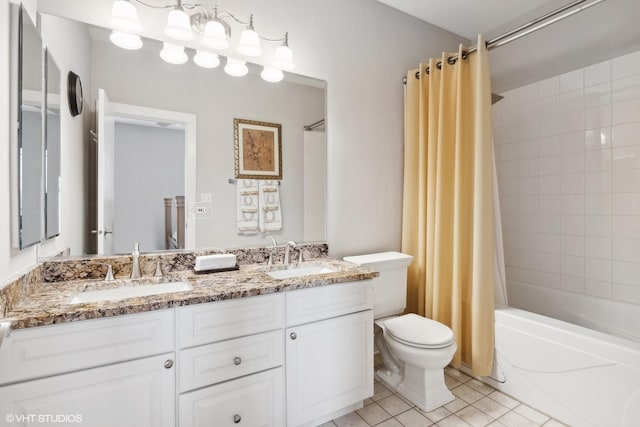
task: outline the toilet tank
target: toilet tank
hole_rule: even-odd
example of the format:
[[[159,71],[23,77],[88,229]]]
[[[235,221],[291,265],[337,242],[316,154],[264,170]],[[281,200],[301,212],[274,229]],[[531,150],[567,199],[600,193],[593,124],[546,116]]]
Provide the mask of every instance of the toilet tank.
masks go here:
[[[374,318],[380,318],[402,313],[406,306],[407,276],[407,268],[411,264],[413,257],[399,252],[384,252],[364,255],[343,257],[344,261],[369,268],[371,270],[379,272],[379,277],[373,278],[374,286]]]

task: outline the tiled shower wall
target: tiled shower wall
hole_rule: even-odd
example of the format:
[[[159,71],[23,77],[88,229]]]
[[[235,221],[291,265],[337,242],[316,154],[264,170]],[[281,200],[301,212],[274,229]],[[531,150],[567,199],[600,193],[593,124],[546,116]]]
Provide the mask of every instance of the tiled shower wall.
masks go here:
[[[640,51],[522,87],[503,93],[505,98],[493,106],[494,136],[503,226],[507,282],[549,288],[601,298],[640,304]]]

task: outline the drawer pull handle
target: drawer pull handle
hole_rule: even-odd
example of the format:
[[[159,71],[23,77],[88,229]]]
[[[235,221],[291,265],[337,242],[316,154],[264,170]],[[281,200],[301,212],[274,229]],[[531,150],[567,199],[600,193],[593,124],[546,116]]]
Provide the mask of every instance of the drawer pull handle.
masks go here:
[[[235,357],[233,361],[234,361],[234,365],[238,366],[239,365],[242,363],[242,359],[239,357]]]
[[[167,369],[173,368],[172,367],[174,363],[171,359],[165,361],[164,366]]]
[[[235,424],[241,423],[240,422],[241,420],[241,416],[237,414],[235,416],[234,414],[233,420]]]
[[[295,332],[291,332],[293,333],[290,333],[290,337],[293,341],[294,340],[297,338],[297,334]]]

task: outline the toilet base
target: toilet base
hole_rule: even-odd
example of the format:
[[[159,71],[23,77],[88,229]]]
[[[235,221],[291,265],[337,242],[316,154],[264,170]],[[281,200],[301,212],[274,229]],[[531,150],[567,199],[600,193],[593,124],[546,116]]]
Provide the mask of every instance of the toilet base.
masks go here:
[[[376,371],[376,377],[388,388],[395,392],[398,386],[402,380],[402,375],[396,374],[388,370],[383,368]]]
[[[447,387],[444,380],[444,369],[440,369],[431,371],[405,363],[404,370],[404,374],[401,381],[396,388],[397,392],[409,400],[425,412],[430,412],[456,399]]]

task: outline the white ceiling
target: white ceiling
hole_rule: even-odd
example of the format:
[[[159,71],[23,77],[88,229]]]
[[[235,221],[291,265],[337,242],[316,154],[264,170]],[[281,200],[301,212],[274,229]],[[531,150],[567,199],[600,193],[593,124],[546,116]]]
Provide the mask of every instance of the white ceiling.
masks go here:
[[[381,2],[399,10],[454,33],[463,36],[468,39],[475,39],[478,33],[487,34],[496,28],[540,7],[550,0],[418,0],[378,0]]]
[[[499,92],[557,75],[635,51],[640,50],[640,0],[606,0],[601,3],[490,52],[493,92]],[[488,40],[572,2],[574,0],[377,0],[383,3],[473,41],[480,32]]]

